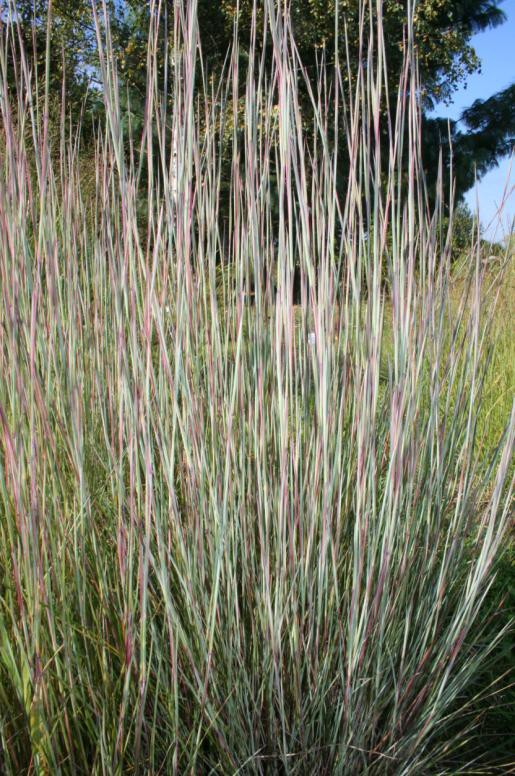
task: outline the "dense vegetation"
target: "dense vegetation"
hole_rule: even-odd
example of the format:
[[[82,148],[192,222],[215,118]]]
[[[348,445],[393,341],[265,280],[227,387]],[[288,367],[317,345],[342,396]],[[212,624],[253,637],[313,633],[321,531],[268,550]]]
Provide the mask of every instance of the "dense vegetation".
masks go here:
[[[434,117],[429,109],[452,99],[453,93],[481,64],[471,43],[473,35],[505,22],[501,0],[417,0],[384,0],[380,4],[389,91],[395,95],[404,65],[406,50],[405,25],[409,9],[413,6],[412,21],[413,48],[416,56],[423,125],[420,151],[431,205],[435,206],[435,184],[441,155],[444,179],[453,177],[456,200],[460,200],[469,188],[512,150],[515,140],[514,84],[463,112],[462,123]],[[82,136],[87,136],[102,112],[102,83],[98,43],[93,20],[91,0],[16,0],[16,29],[11,33],[13,60],[20,66],[20,44],[30,51],[30,57],[43,73],[48,64],[49,101],[59,109],[64,92],[68,111],[76,121],[82,116]],[[171,110],[172,91],[170,85],[173,55],[174,0],[102,0],[102,6],[109,15],[111,53],[117,64],[120,118],[139,132],[145,120],[149,31],[156,37],[156,89],[162,102],[166,93]],[[291,0],[291,21],[297,55],[312,80],[322,62],[333,64],[337,55],[344,64],[339,73],[343,83],[355,88],[357,74],[369,53],[361,48],[362,33],[378,22],[377,2],[354,0]],[[249,52],[255,44],[264,49],[263,68],[269,79],[274,55],[263,2],[258,2],[253,28],[252,0],[196,0],[205,74],[218,82],[223,75],[237,23],[239,80],[232,98],[244,101]],[[305,121],[304,130],[307,134],[314,121],[309,93],[302,78],[296,86]],[[331,144],[333,132],[346,130],[337,124],[329,100],[327,138]],[[348,168],[340,158],[338,191],[342,194],[348,184]],[[388,160],[388,131],[382,132],[384,164]],[[222,165],[223,186],[229,186],[231,172]],[[330,82],[334,71],[329,66],[325,76]],[[50,41],[49,58],[46,62],[46,40]],[[387,125],[384,104],[382,128]],[[8,0],[6,7],[14,8],[14,0]],[[3,20],[8,26],[10,16],[5,14]]]
[[[31,51],[11,16],[4,26],[0,50],[2,131],[0,164],[0,771],[7,774],[438,774],[507,772],[510,743],[495,728],[510,728],[509,652],[513,642],[512,546],[509,535],[514,478],[513,343],[497,312],[513,304],[510,245],[490,256],[474,230],[457,245],[450,183],[426,166],[414,19],[406,17],[403,60],[390,76],[380,2],[371,23],[340,34],[349,51],[306,67],[296,41],[296,21],[267,0],[253,9],[243,57],[237,33],[219,74],[205,63],[197,0],[180,0],[171,8],[152,4],[144,36],[143,113],[128,112],[127,85],[118,66],[116,17],[95,4],[87,44],[95,36],[102,110],[80,125],[73,88],[56,100],[52,82],[55,53],[47,36]]]

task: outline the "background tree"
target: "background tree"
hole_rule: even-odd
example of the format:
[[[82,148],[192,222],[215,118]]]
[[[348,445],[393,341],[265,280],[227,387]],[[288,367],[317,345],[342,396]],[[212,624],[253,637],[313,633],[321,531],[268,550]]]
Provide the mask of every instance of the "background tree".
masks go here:
[[[423,159],[431,195],[441,149],[445,170],[449,171],[452,162],[458,199],[513,146],[515,90],[514,85],[487,100],[478,101],[462,115],[465,132],[457,122],[430,118],[427,112],[440,102],[449,102],[454,92],[480,64],[471,42],[473,34],[502,23],[506,19],[498,0],[419,0],[414,11],[414,43],[417,54],[423,104]],[[56,100],[60,101],[64,80],[68,110],[77,116],[84,103],[88,87],[96,72],[96,43],[91,14],[91,0],[52,0],[50,89]],[[351,63],[357,63],[349,77],[355,76],[359,55],[359,23],[374,24],[375,3],[370,3],[367,18],[359,20],[359,0],[290,0],[292,26],[301,60],[309,75],[314,75],[322,56],[331,64],[337,45],[343,57],[345,46],[349,47]],[[147,39],[151,9],[157,7],[149,0],[108,0],[114,48],[121,85],[121,106],[136,132],[143,121],[146,93]],[[219,75],[232,44],[235,22],[238,26],[242,89],[251,36],[253,0],[198,0],[198,18],[204,63],[209,73]],[[391,97],[395,96],[405,52],[404,30],[407,18],[408,0],[383,0],[383,22]],[[39,70],[44,67],[49,0],[16,0],[17,16],[24,44],[30,50],[33,46]],[[170,55],[173,43],[174,0],[164,0],[161,4],[160,32],[162,44],[159,49],[163,88],[166,57]],[[264,1],[257,5],[258,44],[264,37]],[[87,115],[91,119],[100,102],[92,89]],[[309,121],[309,100],[305,92],[300,98]]]
[[[513,141],[513,87],[485,101],[478,102],[464,113],[463,120],[470,131],[464,133],[455,122],[429,118],[428,112],[440,102],[450,102],[453,94],[481,64],[471,43],[472,35],[506,21],[499,0],[419,0],[414,11],[414,43],[417,55],[423,101],[424,161],[431,195],[441,147],[444,159],[444,169],[448,170],[451,162],[449,139],[452,143],[453,170],[456,178],[456,195],[459,200],[476,179],[489,170],[503,154],[508,153]],[[344,54],[345,44],[349,47],[350,59],[356,66],[350,77],[356,73],[359,56],[359,31],[361,20],[366,24],[374,23],[375,3],[368,7],[369,18],[359,20],[359,0],[291,0],[290,7],[293,31],[301,60],[308,73],[314,75],[322,56],[331,64],[336,48],[336,17],[338,13],[339,49]],[[251,42],[253,0],[198,0],[198,16],[203,56],[208,70],[219,74],[232,43],[235,22],[238,26],[238,39],[241,52],[240,71],[245,72],[246,58]],[[115,35],[121,76],[131,98],[133,112],[142,111],[144,104],[147,33],[151,3],[138,0],[121,0],[115,7],[113,28]],[[404,33],[408,9],[408,0],[383,0],[383,19],[390,92],[395,97],[405,53]],[[256,21],[259,40],[264,38],[264,3],[258,3]],[[173,0],[164,0],[162,26],[173,17]],[[307,94],[300,94],[307,113],[310,109]]]
[[[501,0],[418,0],[414,14],[415,45],[426,104],[432,106],[442,100],[450,100],[452,94],[469,75],[480,67],[480,61],[470,41],[474,34],[504,22],[506,17],[499,6]],[[339,46],[343,55],[344,51],[343,35],[346,30],[351,53],[357,54],[360,22],[358,0],[292,0],[290,7],[295,38],[302,60],[307,67],[314,66],[321,50],[325,49],[331,58],[335,48],[336,15],[338,12]],[[383,25],[387,50],[389,79],[395,92],[404,55],[404,31],[406,26],[408,7],[408,0],[383,0]],[[226,36],[231,35],[235,18],[238,14],[239,39],[242,44],[250,39],[253,0],[221,0],[216,16],[223,17]],[[198,16],[201,24],[204,17],[206,25],[211,24],[211,3],[207,0],[205,17]],[[365,22],[370,22],[370,14],[375,17],[375,4],[371,2]],[[258,27],[263,18],[262,12],[258,17]]]
[[[463,111],[459,122],[442,118],[424,118],[424,160],[428,181],[438,164],[438,157],[441,152],[444,169],[449,173],[452,166],[457,198],[461,199],[467,190],[473,187],[474,183],[499,163],[500,159],[512,153],[515,146],[515,83],[485,100],[476,100],[471,107]],[[468,131],[460,130],[460,122],[466,127]]]
[[[12,37],[14,41],[20,39],[27,53],[32,56],[32,64],[37,66],[40,72],[44,74],[47,31],[50,35],[50,90],[60,97],[64,83],[69,106],[83,99],[91,76],[95,60],[95,45],[91,14],[91,0],[17,0],[10,7],[6,6],[2,20],[3,24],[15,23],[16,29]]]

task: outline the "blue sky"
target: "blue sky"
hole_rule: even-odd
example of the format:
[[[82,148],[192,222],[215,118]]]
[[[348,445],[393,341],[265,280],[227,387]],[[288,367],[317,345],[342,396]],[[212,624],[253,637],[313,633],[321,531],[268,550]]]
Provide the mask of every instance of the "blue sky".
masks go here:
[[[468,77],[465,87],[460,88],[454,95],[453,103],[448,106],[438,105],[435,114],[458,120],[463,109],[470,105],[477,99],[484,99],[510,85],[515,79],[515,0],[506,0],[499,5],[507,16],[507,21],[498,27],[478,34],[471,41],[482,63],[481,71]],[[486,229],[485,235],[491,239],[500,239],[510,226],[515,216],[515,190],[511,194],[505,205],[501,220],[495,215],[508,183],[508,190],[515,187],[515,159],[503,159],[500,164],[481,179],[476,188],[467,193],[466,200],[474,212],[478,204],[482,226]]]

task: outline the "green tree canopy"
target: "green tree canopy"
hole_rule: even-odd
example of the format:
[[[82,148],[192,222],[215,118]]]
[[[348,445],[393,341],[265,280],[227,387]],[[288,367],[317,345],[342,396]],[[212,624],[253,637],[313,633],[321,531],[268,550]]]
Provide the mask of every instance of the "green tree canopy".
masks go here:
[[[487,100],[478,101],[463,114],[464,131],[457,122],[428,118],[427,111],[441,101],[450,101],[453,93],[480,64],[471,42],[473,34],[502,23],[505,19],[499,0],[418,0],[414,13],[414,32],[424,109],[424,160],[428,181],[435,176],[441,147],[446,169],[451,165],[450,138],[458,198],[503,155],[513,147],[515,90],[514,85]],[[96,70],[96,42],[91,13],[92,0],[53,0],[51,31],[51,90],[60,98],[64,75],[69,106],[76,109],[84,99],[88,79]],[[330,62],[336,49],[336,29],[341,53],[348,45],[351,62],[357,63],[359,55],[360,0],[290,0],[292,25],[301,60],[309,73],[313,73],[323,53]],[[143,114],[146,88],[147,38],[152,5],[149,0],[108,0],[115,55],[123,88],[122,106],[128,93],[133,126],[138,126],[137,113]],[[232,43],[235,22],[245,70],[245,53],[250,49],[253,0],[198,0],[198,17],[203,57],[209,70],[219,74]],[[390,88],[394,97],[403,63],[408,0],[383,0],[383,23]],[[44,61],[49,0],[17,0],[16,12],[26,49],[35,48],[35,57],[41,71]],[[164,0],[161,4],[160,32],[163,44],[160,49],[162,71],[172,44],[175,0]],[[264,32],[264,1],[257,4],[257,31],[262,40]],[[374,22],[375,2],[364,7],[370,17],[364,19],[365,25]],[[276,0],[278,9],[283,6],[283,0]]]
[[[462,117],[470,132],[460,131],[458,123],[440,119],[429,119],[426,112],[439,102],[451,100],[453,92],[481,65],[470,39],[476,33],[501,24],[506,19],[498,0],[419,0],[414,11],[415,46],[424,101],[424,158],[428,180],[435,176],[441,146],[446,167],[450,166],[449,135],[452,141],[457,198],[474,184],[475,176],[484,174],[510,146],[510,117],[509,91],[474,106]],[[314,73],[323,51],[328,61],[332,60],[336,47],[335,30],[339,31],[339,47],[343,55],[345,45],[349,47],[351,62],[357,62],[359,55],[360,0],[291,0],[290,7],[293,30],[300,57],[308,72]],[[251,46],[253,0],[198,0],[198,16],[203,57],[209,69],[219,72],[232,43],[234,27],[237,22],[243,70],[245,66],[245,53]],[[113,25],[121,75],[133,94],[133,105],[142,105],[145,91],[147,31],[151,4],[140,0],[121,0],[116,6]],[[395,95],[405,53],[404,33],[408,10],[408,0],[383,0],[383,22],[388,72],[391,92]],[[258,38],[264,36],[264,3],[258,3],[256,19]],[[163,27],[173,18],[174,0],[165,0],[162,17]],[[370,2],[366,24],[374,22],[375,4]]]
[[[452,167],[458,200],[476,181],[498,164],[500,159],[512,153],[515,146],[515,83],[486,100],[476,100],[471,107],[463,111],[460,122],[441,118],[424,118],[424,160],[426,172],[429,180],[431,171],[437,169],[439,155],[441,151],[444,169],[448,170]],[[461,122],[468,131],[460,129]]]

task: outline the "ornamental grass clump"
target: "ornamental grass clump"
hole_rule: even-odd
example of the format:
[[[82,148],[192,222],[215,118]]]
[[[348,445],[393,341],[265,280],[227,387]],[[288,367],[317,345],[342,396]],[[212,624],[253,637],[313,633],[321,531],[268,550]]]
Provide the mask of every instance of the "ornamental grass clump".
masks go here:
[[[122,119],[119,83],[106,4],[93,2],[105,112],[94,132],[94,148],[82,149],[80,127],[71,125],[63,104],[58,132],[49,130],[49,89],[22,49],[14,83],[7,74],[17,23],[3,27],[0,56],[2,128],[0,203],[0,768],[4,774],[159,774],[410,774],[463,772],[478,757],[475,679],[503,634],[490,595],[497,559],[506,543],[513,483],[514,411],[495,445],[485,446],[477,432],[490,353],[489,331],[503,270],[488,274],[476,244],[460,304],[450,304],[452,218],[448,231],[441,229],[449,182],[440,180],[436,204],[428,202],[420,143],[420,105],[410,18],[406,30],[406,62],[397,93],[389,92],[379,2],[371,27],[363,3],[359,65],[322,55],[317,74],[302,69],[288,12],[271,0],[259,4],[263,33],[259,37],[255,5],[251,50],[242,58],[237,31],[220,80],[211,78],[198,35],[196,0],[178,0],[163,41],[160,3],[153,3],[148,45],[146,106],[142,128]],[[94,155],[94,174],[84,186],[82,152]],[[159,65],[162,46],[168,46],[166,79]]]

